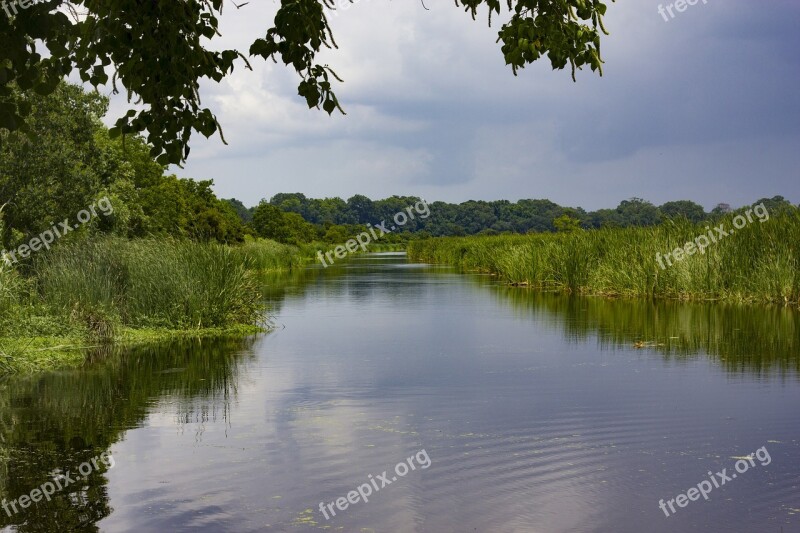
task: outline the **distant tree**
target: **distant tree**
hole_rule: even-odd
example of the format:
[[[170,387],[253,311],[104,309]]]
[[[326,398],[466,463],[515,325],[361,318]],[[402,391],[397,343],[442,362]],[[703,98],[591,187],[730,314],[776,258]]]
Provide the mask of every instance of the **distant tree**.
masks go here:
[[[711,212],[712,215],[716,217],[721,216],[728,213],[732,211],[731,206],[727,203],[719,203]]]
[[[254,209],[247,208],[242,202],[235,198],[231,198],[226,200],[235,210],[237,214],[244,223],[248,223],[252,221]]]
[[[353,233],[349,232],[345,226],[341,225],[329,225],[323,237],[323,241],[330,243],[343,243],[352,237]]]
[[[587,219],[587,223],[589,227],[597,229],[600,228],[616,228],[624,226],[620,213],[615,209],[601,209],[599,210],[588,213]]]
[[[571,231],[577,228],[613,228],[656,225],[669,218],[684,217],[694,223],[716,219],[712,214],[705,213],[703,207],[691,201],[672,201],[657,207],[639,197],[622,201],[616,209],[601,209],[588,213],[582,208],[564,207],[545,199],[523,199],[516,202],[505,200],[491,201],[468,201],[458,204],[436,201],[429,204],[430,216],[424,219],[417,217],[392,231],[393,235],[402,233],[429,234],[433,236],[488,235],[499,233],[533,233],[559,231]],[[306,221],[316,224],[317,237],[331,239],[333,235],[342,236],[342,230],[330,228],[334,226],[343,226],[358,233],[362,229],[350,228],[350,224],[357,222],[361,224],[387,222],[390,229],[394,216],[419,202],[418,197],[396,196],[374,201],[362,195],[355,195],[345,202],[338,198],[314,199],[299,193],[274,195],[269,203],[285,212],[300,213]],[[792,205],[780,195],[770,199],[760,199],[771,211],[783,209]],[[717,211],[730,209],[724,203]]]
[[[467,234],[476,234],[491,227],[497,220],[494,207],[487,202],[483,201],[468,201],[459,205],[455,222],[465,230]]]
[[[209,180],[197,182],[172,175],[163,177],[158,184],[139,190],[138,201],[142,208],[143,219],[140,225],[132,229],[129,236],[162,235],[169,235],[177,237],[187,237],[195,240],[224,242],[228,243],[241,242],[245,233],[243,223],[229,202],[217,198],[211,189],[213,182]]]
[[[290,236],[288,240],[283,242],[294,244],[308,243],[314,241],[317,235],[315,228],[315,226],[307,222],[298,213],[285,213],[284,216],[285,223],[288,227]]]
[[[564,213],[564,208],[549,200],[544,199],[526,200],[520,200],[514,205],[510,206],[511,215],[512,219],[511,222],[515,230],[520,233],[535,232],[549,232],[556,231],[552,221]]]
[[[452,223],[447,223],[445,230],[445,235],[452,236],[466,236],[466,231],[462,226]]]
[[[699,223],[706,219],[708,216],[701,205],[691,201],[682,200],[668,202],[659,207],[662,216],[669,218],[684,217],[694,223]]]
[[[552,222],[557,232],[566,233],[570,233],[578,231],[581,229],[581,222],[578,218],[574,218],[566,213],[561,216],[557,218]]]
[[[254,230],[258,236],[283,243],[292,244],[311,242],[316,236],[314,226],[307,222],[297,213],[283,211],[278,207],[263,200],[255,209],[252,224]]]
[[[794,212],[795,208],[793,204],[782,196],[775,196],[771,198],[763,198],[757,201],[752,205],[763,204],[771,215],[785,212]]]
[[[374,202],[369,198],[363,195],[355,195],[347,200],[347,205],[350,212],[355,219],[356,223],[366,224],[375,222],[375,209]]]
[[[337,196],[332,198],[326,198],[319,201],[319,218],[316,222],[324,223],[329,222],[335,224],[341,224],[354,223],[357,219],[352,215],[346,202]]]
[[[635,197],[628,200],[625,200],[620,203],[616,210],[619,215],[620,221],[624,227],[634,226],[651,226],[660,222],[661,217],[658,209],[651,203],[640,198]]]
[[[291,238],[291,232],[284,212],[279,207],[263,201],[255,208],[252,224],[253,228],[257,235],[261,237],[275,240],[279,242],[288,242]]]
[[[280,193],[273,196],[269,201],[269,203],[280,208],[282,210],[288,212],[294,212],[305,216],[307,215],[306,208],[309,201],[303,193]]]
[[[234,207],[229,202],[217,198],[211,188],[214,182],[210,180],[197,181],[191,180],[180,180],[186,192],[190,213],[188,227],[186,233],[195,240],[229,243],[242,242],[244,226]]]

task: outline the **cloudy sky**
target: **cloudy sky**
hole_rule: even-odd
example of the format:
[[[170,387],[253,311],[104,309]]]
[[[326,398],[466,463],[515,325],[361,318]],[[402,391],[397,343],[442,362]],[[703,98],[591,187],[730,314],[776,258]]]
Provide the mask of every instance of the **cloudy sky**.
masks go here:
[[[692,6],[667,22],[659,14],[656,0],[619,1],[609,5],[606,26],[612,32],[604,41],[605,74],[602,78],[585,69],[573,84],[568,71],[552,71],[547,62],[527,68],[514,78],[495,42],[498,28],[488,28],[485,16],[475,21],[448,0],[427,0],[428,11],[416,0],[338,0],[347,8],[330,17],[339,48],[323,57],[345,81],[336,90],[348,116],[310,110],[296,93],[297,75],[285,66],[254,60],[254,72],[241,68],[222,84],[204,83],[203,102],[217,113],[230,146],[196,136],[188,166],[174,170],[179,176],[214,180],[217,193],[252,205],[279,192],[302,192],[311,197],[348,196],[359,193],[377,199],[397,194],[449,201],[548,198],[560,204],[593,209],[616,206],[620,200],[636,196],[658,204],[675,199],[693,199],[709,209],[721,201],[739,206],[765,196],[781,195],[800,203],[800,54],[800,4],[795,0],[712,0]],[[216,45],[244,49],[270,25],[278,4],[275,0],[253,0],[238,11],[228,4],[221,21],[223,37]],[[119,113],[121,102],[115,102],[111,111]]]

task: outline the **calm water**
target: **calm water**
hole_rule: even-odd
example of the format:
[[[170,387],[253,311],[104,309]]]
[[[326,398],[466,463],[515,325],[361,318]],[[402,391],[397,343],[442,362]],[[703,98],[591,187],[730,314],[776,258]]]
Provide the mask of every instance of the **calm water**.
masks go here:
[[[503,286],[486,277],[459,274],[447,268],[408,264],[402,254],[361,256],[342,268],[305,271],[271,294],[278,331],[257,338],[175,344],[103,358],[81,370],[0,382],[0,491],[5,499],[17,499],[52,479],[53,472],[71,470],[107,450],[113,454],[113,469],[101,464],[83,479],[10,517],[0,509],[0,523],[26,531],[214,531],[479,532],[800,531],[800,315],[777,309],[616,301],[548,295]],[[765,446],[771,463],[756,458],[749,470],[667,517],[657,505],[708,479],[708,471],[734,473],[737,460]],[[351,505],[326,521],[318,505],[333,502],[386,471],[389,484]],[[398,477],[394,466],[411,457],[415,468]]]

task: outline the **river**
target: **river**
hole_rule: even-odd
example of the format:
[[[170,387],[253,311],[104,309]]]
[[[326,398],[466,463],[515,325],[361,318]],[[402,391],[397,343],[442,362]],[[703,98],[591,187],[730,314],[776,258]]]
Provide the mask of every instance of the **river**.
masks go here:
[[[800,532],[800,314],[777,308],[573,297],[507,287],[490,277],[460,273],[445,267],[408,263],[403,253],[368,254],[327,270],[317,266],[282,281],[269,291],[276,331],[251,338],[179,342],[102,355],[79,370],[5,379],[0,384],[0,490],[4,499],[17,501],[18,512],[0,510],[0,526],[21,531],[150,531],[541,532]],[[22,509],[18,499],[69,470],[81,478]]]

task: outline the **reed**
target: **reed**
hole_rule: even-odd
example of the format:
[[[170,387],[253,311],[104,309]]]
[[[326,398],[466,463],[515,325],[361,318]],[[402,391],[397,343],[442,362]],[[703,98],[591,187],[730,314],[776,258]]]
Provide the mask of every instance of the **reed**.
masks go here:
[[[63,315],[69,315],[85,322],[87,328],[102,337],[110,336],[116,324],[132,327],[153,327],[182,329],[218,327],[258,323],[263,311],[258,285],[251,271],[253,259],[238,254],[229,247],[215,244],[202,244],[186,241],[148,239],[131,241],[114,237],[61,246],[42,256],[35,266],[39,295],[43,303]]]
[[[316,252],[313,244],[298,246],[282,244],[275,241],[263,239],[248,239],[244,244],[231,248],[234,256],[251,269],[261,272],[266,272],[295,269],[300,268],[310,260]]]
[[[706,224],[695,225],[685,221],[669,221],[657,227],[592,230],[561,234],[537,234],[428,239],[409,242],[408,253],[411,260],[455,265],[465,270],[477,270],[495,274],[508,283],[565,292],[614,296],[751,302],[800,303],[800,212],[794,210],[776,215],[763,222],[755,220],[733,234],[709,245],[703,253],[696,253],[663,268],[658,263],[657,254],[663,255],[709,231]],[[732,214],[714,224],[732,228]]]

